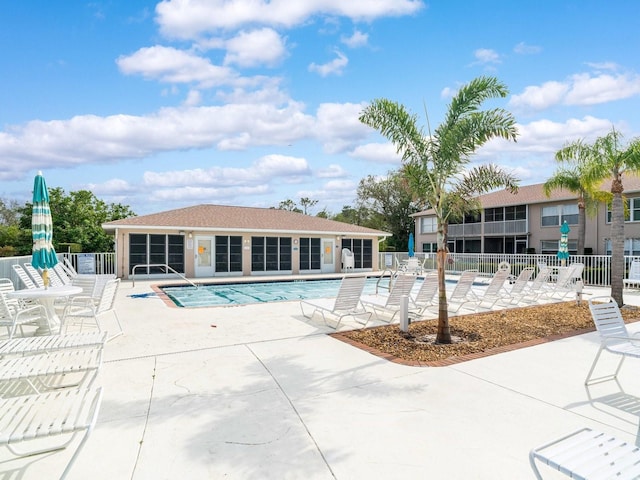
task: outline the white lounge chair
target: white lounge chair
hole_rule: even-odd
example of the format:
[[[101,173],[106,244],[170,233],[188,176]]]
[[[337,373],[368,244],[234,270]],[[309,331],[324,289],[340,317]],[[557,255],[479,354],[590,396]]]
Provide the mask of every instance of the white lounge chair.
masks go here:
[[[421,315],[429,308],[436,305],[437,295],[439,290],[438,285],[438,277],[436,273],[430,273],[424,277],[424,279],[415,295],[411,299],[411,304],[415,309],[415,315]]]
[[[450,311],[455,312],[459,311],[463,306],[472,303],[474,306],[474,310],[480,300],[478,296],[473,292],[472,287],[475,280],[478,274],[478,270],[472,269],[474,270],[466,270],[462,272],[448,300],[449,307],[456,306],[456,308]]]
[[[551,273],[550,268],[545,265],[538,265],[538,273],[530,284],[525,288],[520,300],[532,302],[537,302],[548,293],[548,283]]]
[[[491,309],[497,302],[510,300],[510,296],[508,291],[505,287],[505,284],[510,276],[510,266],[507,270],[507,268],[498,269],[492,277],[490,282],[483,294],[479,298],[477,304],[477,308],[484,308]]]
[[[44,287],[44,282],[42,277],[38,271],[29,263],[25,263],[23,266],[24,269],[28,274],[37,287]]]
[[[531,450],[529,457],[531,466],[537,479],[543,480],[536,464],[536,460],[545,464],[571,478],[578,479],[640,479],[640,449],[632,443],[620,440],[610,435],[595,431],[589,428],[584,428],[570,434]]]
[[[640,288],[640,260],[634,259],[631,263],[629,270],[629,273],[627,278],[623,280],[623,284],[625,288]]]
[[[526,291],[529,285],[529,282],[535,270],[533,267],[526,267],[521,270],[520,274],[516,277],[511,286],[508,292],[509,298],[509,304],[513,304],[522,301],[526,301]]]
[[[575,295],[576,289],[576,282],[582,278],[582,273],[584,269],[584,264],[580,263],[573,263],[565,268],[560,269],[557,276],[555,284],[551,284],[547,285],[546,296],[550,299],[563,299],[570,295]]]
[[[28,289],[37,288],[37,286],[34,282],[31,277],[26,271],[20,264],[15,264],[11,266],[17,275],[20,281],[24,287]]]
[[[28,355],[54,352],[59,350],[72,349],[92,348],[104,346],[107,336],[107,332],[87,332],[85,333],[76,333],[57,335],[51,335],[15,338],[0,343],[0,358],[7,356],[13,356]]]
[[[600,344],[599,348],[585,381],[585,385],[590,385],[609,380],[616,379],[619,372],[626,357],[640,358],[640,338],[631,336],[629,334],[618,306],[613,298],[604,296],[591,298],[588,302],[591,314],[596,328],[600,335]],[[597,364],[601,354],[605,350],[612,354],[620,356],[620,360],[614,373],[596,378],[592,378]]]
[[[104,315],[111,313],[115,319],[117,327],[117,331],[108,337],[108,341],[124,333],[123,329],[115,309],[115,299],[120,282],[120,278],[112,278],[105,283],[101,293],[99,301],[96,303],[93,298],[81,297],[77,299],[71,297],[63,312],[61,330],[66,332],[71,324],[78,324],[81,332],[86,321],[94,323],[98,330],[102,332],[101,319]]]
[[[22,387],[25,382],[35,393],[41,393],[45,390],[76,386],[84,383],[87,388],[93,383],[102,364],[102,345],[90,348],[70,349],[59,350],[52,352],[20,356],[6,356],[0,360],[0,393],[5,396],[14,396],[16,392],[23,393]]]
[[[325,324],[335,329],[339,328],[342,319],[347,316],[351,316],[365,327],[371,316],[371,312],[366,311],[360,304],[360,298],[366,283],[366,276],[347,276],[342,279],[336,298],[305,300],[301,301],[300,305],[303,316],[307,318],[312,318],[316,312],[322,315]],[[330,324],[327,320],[327,315],[338,319],[335,326]],[[307,306],[307,312],[304,311]],[[361,317],[364,321],[359,320]]]
[[[64,480],[87,440],[95,425],[100,407],[103,390],[99,388],[94,390],[80,389],[68,389],[40,394],[15,397],[0,400],[0,446],[6,446],[12,454],[21,457],[45,453],[63,449],[70,445],[78,434],[84,434],[76,449],[59,478]],[[50,446],[52,439],[59,439],[62,441]],[[50,477],[58,477],[58,472],[52,473]],[[42,442],[46,439],[48,446],[44,447]]]
[[[416,276],[409,274],[400,274],[395,277],[388,295],[365,295],[361,297],[361,301],[364,306],[370,308],[376,316],[377,319],[391,323],[402,308],[402,297],[406,296],[409,300],[411,292],[416,280]]]

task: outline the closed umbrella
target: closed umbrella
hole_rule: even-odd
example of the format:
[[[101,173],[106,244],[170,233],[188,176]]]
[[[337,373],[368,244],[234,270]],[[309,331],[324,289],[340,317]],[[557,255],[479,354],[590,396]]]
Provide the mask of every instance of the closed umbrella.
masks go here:
[[[413,257],[414,255],[414,238],[413,233],[411,233],[409,234],[408,245],[408,255],[409,257]]]
[[[568,236],[570,229],[566,221],[565,220],[560,229],[561,235],[560,243],[559,245],[559,249],[557,253],[557,257],[561,260],[561,265],[565,267],[566,261],[569,257],[568,244]]]
[[[53,233],[53,226],[49,201],[49,196],[45,180],[40,170],[34,180],[32,220],[32,233],[33,241],[32,264],[35,268],[41,269],[45,288],[49,286],[48,269],[54,267],[58,261],[57,256],[52,243]]]

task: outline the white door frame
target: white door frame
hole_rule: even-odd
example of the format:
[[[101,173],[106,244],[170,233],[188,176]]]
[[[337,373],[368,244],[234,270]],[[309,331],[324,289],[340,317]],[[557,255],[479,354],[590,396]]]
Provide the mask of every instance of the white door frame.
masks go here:
[[[335,267],[336,263],[335,254],[336,256],[335,239],[333,238],[321,238],[321,273],[335,273]]]
[[[215,255],[215,236],[195,236],[194,261],[194,269],[195,277],[213,277],[215,273],[215,265],[214,261]]]

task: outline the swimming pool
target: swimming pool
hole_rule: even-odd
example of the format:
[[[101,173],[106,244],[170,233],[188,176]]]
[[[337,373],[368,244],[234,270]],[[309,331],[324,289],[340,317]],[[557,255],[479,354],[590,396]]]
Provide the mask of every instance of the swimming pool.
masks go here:
[[[162,287],[162,291],[179,307],[195,307],[235,305],[281,301],[291,301],[332,297],[336,297],[342,279],[326,280],[310,280],[274,281],[202,285],[197,288],[190,286],[176,286]],[[374,294],[378,277],[371,277],[367,279],[363,293],[368,294]]]

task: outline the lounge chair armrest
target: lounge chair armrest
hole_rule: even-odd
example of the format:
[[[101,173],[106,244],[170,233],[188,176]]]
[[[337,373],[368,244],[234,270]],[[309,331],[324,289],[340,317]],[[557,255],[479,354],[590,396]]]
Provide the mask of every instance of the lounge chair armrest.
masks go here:
[[[634,343],[640,342],[640,337],[637,337],[634,335],[630,336],[610,336],[602,337],[602,342],[605,344],[616,343],[622,341],[628,341]]]

